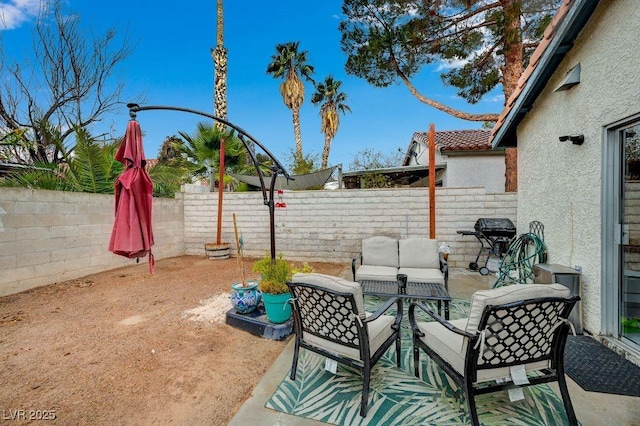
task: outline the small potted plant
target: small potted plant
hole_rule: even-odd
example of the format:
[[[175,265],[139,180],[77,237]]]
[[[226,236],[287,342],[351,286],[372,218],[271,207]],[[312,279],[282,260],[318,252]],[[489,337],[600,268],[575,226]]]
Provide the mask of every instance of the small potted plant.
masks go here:
[[[268,320],[275,324],[283,323],[290,319],[292,314],[290,301],[291,294],[286,283],[291,280],[292,275],[297,272],[311,272],[314,270],[306,263],[301,267],[296,267],[287,262],[281,253],[273,261],[269,254],[254,263],[252,270],[262,275],[258,287],[262,294],[262,299]]]
[[[288,302],[291,297],[289,290],[285,283],[291,279],[292,273],[291,266],[284,260],[281,253],[274,261],[270,256],[266,256],[253,264],[253,271],[261,275],[260,283],[258,287],[262,294],[262,299],[268,320],[273,323],[285,323],[291,316],[291,306]]]

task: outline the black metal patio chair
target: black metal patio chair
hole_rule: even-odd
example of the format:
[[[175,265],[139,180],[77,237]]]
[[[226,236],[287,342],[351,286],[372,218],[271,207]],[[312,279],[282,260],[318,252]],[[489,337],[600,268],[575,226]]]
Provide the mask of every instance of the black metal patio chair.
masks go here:
[[[424,350],[464,391],[472,425],[479,425],[475,396],[515,388],[557,381],[569,422],[574,425],[578,423],[568,392],[564,370],[564,348],[571,325],[567,319],[579,296],[570,297],[569,289],[559,284],[522,284],[474,292],[471,303],[469,317],[450,321],[445,320],[421,303],[411,303],[409,307],[409,318],[413,333],[414,374],[419,377],[419,350]],[[422,321],[417,318],[416,308],[431,317],[432,321]]]
[[[360,410],[360,415],[366,418],[367,411],[371,371],[376,363],[394,342],[396,346],[396,364],[400,368],[401,358],[401,336],[400,328],[403,312],[401,298],[392,298],[385,301],[374,314],[365,313],[363,295],[360,284],[336,277],[314,273],[309,274],[295,274],[288,284],[293,297],[293,310],[295,337],[295,346],[290,379],[295,380],[300,347],[360,370],[363,377],[363,386]],[[395,304],[396,315],[383,315]]]

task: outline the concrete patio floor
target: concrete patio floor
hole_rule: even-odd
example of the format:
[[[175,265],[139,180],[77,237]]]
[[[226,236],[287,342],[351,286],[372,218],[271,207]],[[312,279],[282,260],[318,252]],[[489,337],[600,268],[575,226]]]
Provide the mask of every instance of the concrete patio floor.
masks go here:
[[[241,426],[258,423],[264,425],[323,425],[324,423],[293,416],[265,408],[265,404],[290,369],[293,352],[293,339],[291,339],[283,351],[253,391],[252,395],[243,405],[229,422],[230,426]],[[640,398],[585,391],[571,379],[567,377],[570,394],[578,420],[584,426],[609,424],[618,426],[627,425],[640,425]],[[462,269],[451,269],[449,283],[450,292],[453,297],[469,299],[475,291],[490,288],[495,280],[495,275],[482,276],[478,273]],[[351,279],[351,271],[344,269],[344,278]],[[559,395],[557,385],[551,384],[552,389]]]

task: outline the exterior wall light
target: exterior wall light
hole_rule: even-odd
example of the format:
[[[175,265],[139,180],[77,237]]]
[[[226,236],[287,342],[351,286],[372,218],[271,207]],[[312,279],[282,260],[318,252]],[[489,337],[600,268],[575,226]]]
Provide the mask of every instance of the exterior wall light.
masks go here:
[[[584,142],[584,135],[566,135],[564,136],[560,136],[559,139],[560,142],[570,141],[575,145],[582,145]]]

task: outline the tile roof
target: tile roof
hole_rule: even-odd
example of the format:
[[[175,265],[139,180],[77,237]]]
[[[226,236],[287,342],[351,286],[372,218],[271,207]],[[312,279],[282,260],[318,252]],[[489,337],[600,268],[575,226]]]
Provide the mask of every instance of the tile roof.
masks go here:
[[[491,134],[490,143],[495,146],[506,145],[504,139],[511,138],[515,141],[515,128],[521,119],[528,111],[535,100],[544,87],[548,78],[555,70],[566,53],[573,46],[573,42],[595,8],[599,0],[564,0],[550,23],[547,27],[541,40],[533,54],[527,67],[519,79],[515,90],[507,100],[504,108],[493,128]],[[565,19],[569,14],[573,14],[568,21],[565,26]]]
[[[147,172],[156,165],[158,164],[159,160],[157,159],[146,159],[145,168],[145,169]]]
[[[488,150],[492,149],[490,141],[491,130],[477,129],[475,130],[463,130],[441,131],[436,131],[436,149],[440,151],[469,151]],[[418,141],[428,146],[429,142],[429,132],[415,132],[411,141]]]

